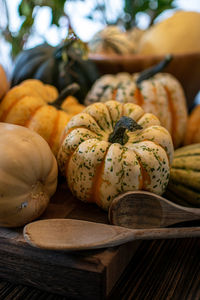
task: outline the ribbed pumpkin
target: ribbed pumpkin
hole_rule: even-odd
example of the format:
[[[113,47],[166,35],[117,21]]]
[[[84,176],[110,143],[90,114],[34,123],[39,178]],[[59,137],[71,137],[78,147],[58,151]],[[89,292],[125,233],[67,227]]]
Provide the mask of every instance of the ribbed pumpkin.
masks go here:
[[[51,196],[54,194],[57,184],[58,169],[56,160],[50,148],[45,140],[36,133],[24,127],[12,124],[0,123],[0,206],[0,226],[13,227],[22,226],[31,221],[39,217],[47,207]]]
[[[184,145],[187,145],[195,143],[200,143],[200,105],[197,105],[192,111],[189,116],[187,125],[185,137],[184,141]]]
[[[68,113],[58,109],[52,105],[47,105],[53,102],[58,96],[58,90],[53,86],[44,84],[38,80],[27,80],[9,90],[0,104],[0,121],[19,125],[27,127],[30,129],[35,131],[43,137],[48,143],[55,155],[57,154],[61,133],[72,116],[78,112],[83,110],[84,106],[77,102],[77,104],[75,112],[69,110],[70,104],[67,106],[68,98],[66,100],[63,104],[68,109]],[[68,101],[72,102],[70,97]]]
[[[172,200],[183,205],[196,206],[200,207],[200,147],[200,143],[186,146],[180,148],[175,151],[170,173],[170,179],[167,190],[167,196]]]
[[[120,30],[118,26],[114,26],[109,25],[111,26],[107,26],[103,29],[94,35],[90,41],[89,40],[88,46],[91,53],[106,54],[114,54],[114,53],[123,55],[126,54],[135,53],[136,51],[137,44],[136,44],[132,33],[132,38],[126,33]],[[138,34],[137,37],[135,34],[135,39],[138,38]]]
[[[110,100],[116,100],[122,103],[126,103],[128,102],[138,104],[143,108],[145,112],[149,112],[155,114],[159,119],[162,125],[169,131],[172,136],[174,147],[177,148],[183,141],[185,133],[187,121],[187,107],[186,100],[182,86],[174,76],[166,73],[159,73],[141,80],[140,79],[145,72],[142,74],[119,73],[115,75],[108,74],[104,75],[95,82],[88,94],[85,100],[85,105],[89,105],[95,102],[104,102]]]
[[[0,100],[3,97],[8,90],[9,88],[9,84],[7,76],[4,69],[2,65],[0,65]]]
[[[173,155],[173,146],[171,137],[169,133],[165,128],[160,126],[160,122],[154,115],[144,112],[141,107],[132,103],[122,104],[116,101],[109,101],[105,103],[96,103],[89,106],[70,120],[64,131],[61,145],[58,154],[57,159],[60,170],[66,177],[69,188],[76,197],[85,202],[94,202],[102,208],[107,210],[113,198],[120,193],[131,190],[145,190],[160,194],[164,193],[169,177],[169,170]]]

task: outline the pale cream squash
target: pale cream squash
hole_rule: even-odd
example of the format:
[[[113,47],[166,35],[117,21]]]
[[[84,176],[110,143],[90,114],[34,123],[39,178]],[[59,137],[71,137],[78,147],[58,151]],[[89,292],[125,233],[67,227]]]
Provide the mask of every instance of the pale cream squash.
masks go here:
[[[47,207],[51,196],[54,194],[57,186],[57,178],[58,172],[56,160],[47,142],[37,133],[21,126],[4,123],[0,123],[0,226],[11,227],[15,227],[22,226],[31,221],[39,217]]]
[[[176,11],[173,15],[161,21],[156,23],[149,28],[142,36],[139,42],[138,51],[140,54],[149,55],[161,55],[170,53],[173,54],[198,53],[200,50],[200,38],[199,40],[200,32],[200,13],[193,11]]]
[[[107,211],[113,198],[119,194],[131,190],[145,190],[153,192],[157,194],[162,194],[167,186],[169,178],[169,171],[173,156],[173,145],[171,137],[169,133],[165,128],[160,126],[160,122],[153,114],[145,113],[141,107],[132,103],[122,104],[116,101],[108,101],[104,103],[95,103],[89,106],[82,112],[72,118],[67,125],[63,133],[63,137],[57,158],[58,164],[61,171],[66,177],[69,188],[76,197],[85,202],[93,202]]]

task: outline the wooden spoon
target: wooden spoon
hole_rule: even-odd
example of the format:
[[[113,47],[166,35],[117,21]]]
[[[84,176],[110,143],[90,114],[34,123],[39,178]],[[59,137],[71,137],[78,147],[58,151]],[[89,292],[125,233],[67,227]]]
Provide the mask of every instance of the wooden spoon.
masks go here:
[[[134,229],[138,228],[142,229],[149,228],[155,228],[166,227],[170,225],[182,222],[200,219],[200,208],[185,207],[174,203],[162,197],[152,193],[144,191],[132,191],[121,194],[113,200],[110,206],[109,211],[109,219],[110,223],[116,225]]]
[[[26,241],[32,246],[49,250],[60,250],[69,251],[94,249],[115,246],[128,242],[136,240],[152,239],[173,238],[200,237],[200,228],[196,227],[180,228],[174,228],[146,229],[147,230],[139,229],[129,229],[117,226],[72,219],[48,219],[32,222],[25,226],[23,234]]]
[[[127,242],[135,240],[169,238],[192,237],[200,236],[200,227],[178,228],[156,228],[170,225],[176,223],[200,218],[200,209],[180,206],[171,202],[160,196],[144,191],[137,191],[135,192],[127,192],[115,198],[112,203],[109,210],[109,219],[112,224],[121,225],[117,226],[110,225],[71,219],[53,219],[36,221],[29,224],[24,227],[24,237],[27,242],[33,246],[45,249],[60,250],[80,250],[93,249],[118,245]],[[141,228],[139,229],[129,229],[131,228]],[[130,227],[128,229],[122,227]]]

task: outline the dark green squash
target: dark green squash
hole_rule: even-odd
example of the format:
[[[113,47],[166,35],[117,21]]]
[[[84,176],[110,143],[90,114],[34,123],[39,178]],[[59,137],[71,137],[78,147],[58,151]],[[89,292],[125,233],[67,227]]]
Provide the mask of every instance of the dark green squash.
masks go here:
[[[11,84],[12,87],[27,79],[33,78],[43,81],[44,83],[54,85],[60,91],[70,84],[75,82],[79,84],[80,88],[74,96],[82,103],[87,93],[99,75],[98,71],[94,63],[87,59],[83,59],[81,50],[77,46],[76,39],[69,39],[57,47],[53,47],[46,43],[42,44],[30,49],[24,50],[16,57],[14,68],[12,75]]]

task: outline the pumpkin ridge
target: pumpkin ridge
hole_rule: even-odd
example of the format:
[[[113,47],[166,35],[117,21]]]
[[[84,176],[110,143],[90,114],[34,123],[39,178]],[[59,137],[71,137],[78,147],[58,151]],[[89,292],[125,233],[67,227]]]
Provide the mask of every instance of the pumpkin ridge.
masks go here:
[[[155,145],[162,148],[166,153],[169,165],[170,165],[170,159],[169,155],[166,150],[165,147],[164,148],[161,144],[157,143],[154,141],[150,139],[143,139],[142,141],[145,141],[154,143]],[[134,144],[140,142],[142,142],[139,140],[135,141],[134,140]]]
[[[122,163],[122,171],[120,177],[119,175],[119,179],[117,183],[118,184],[119,184],[121,188],[120,192],[124,192],[123,181],[124,174],[125,174],[124,170],[124,166]],[[122,146],[122,150],[119,160],[123,160],[123,156],[124,156],[127,150],[127,148]]]
[[[172,124],[171,128],[174,129],[170,131],[172,132],[170,132],[172,137],[172,140],[175,141],[175,138],[177,130],[177,120],[176,111],[174,107],[173,102],[170,91],[169,90],[167,87],[167,86],[164,85],[164,88],[166,92],[167,96],[169,110],[171,114],[172,118],[171,119]]]
[[[91,196],[89,202],[98,203],[96,204],[100,205],[100,190],[101,184],[103,181],[102,176],[104,169],[105,164],[105,160],[107,153],[109,149],[109,147],[108,147],[103,158],[103,159],[96,168],[95,173],[95,177],[94,175],[92,185],[91,192]]]
[[[115,100],[116,100],[117,90],[118,88],[117,87],[113,89],[112,94],[112,99]]]
[[[178,167],[179,166],[174,167],[174,166],[170,169],[173,170],[179,170],[194,171],[196,174],[196,172],[200,173],[200,170],[199,169],[195,169],[195,166],[194,168],[190,168],[182,166]]]
[[[171,196],[172,198],[173,194],[177,197],[176,201],[177,203],[185,206],[186,205],[192,206],[194,205],[198,207],[200,206],[200,200],[199,191],[194,191],[196,190],[191,189],[191,187],[186,187],[186,185],[182,185],[178,183],[170,181],[169,185],[168,186],[169,192],[173,193],[172,194]]]
[[[99,137],[99,135],[95,132],[90,129],[86,128],[88,127],[82,126],[76,126],[69,128],[67,132],[65,133],[64,134],[60,142],[60,146],[62,144],[64,140],[73,130],[78,129],[82,129],[80,128],[85,129],[86,129],[91,132],[95,134],[96,134],[97,138],[96,136],[97,140]]]
[[[28,118],[24,124],[24,126],[28,128],[31,121],[34,116],[41,107],[43,107],[43,105],[39,105],[32,113],[29,118]]]
[[[113,124],[114,124],[111,114],[110,110],[106,104],[106,108],[111,121],[111,126],[113,131]]]
[[[56,134],[57,136],[58,129],[58,125],[60,117],[60,112],[61,111],[57,110],[57,114],[55,118],[53,123],[54,125],[50,136],[49,139],[48,143],[51,149],[53,148],[53,143],[54,145]]]
[[[134,95],[134,99],[135,98],[137,103],[136,104],[140,106],[143,106],[144,102],[144,98],[139,88],[137,87],[136,87]]]
[[[154,142],[156,141],[147,140],[147,141],[151,141],[152,142],[159,147],[161,147],[166,153],[169,165],[170,165],[170,159],[169,155],[166,150],[165,147],[164,147],[158,143]],[[145,141],[145,140],[144,139],[144,141]]]
[[[144,186],[145,174],[145,170],[143,166],[142,165],[141,159],[137,153],[136,153],[137,152],[133,150],[134,154],[135,153],[138,164],[139,164],[141,172],[141,175],[139,179],[139,186],[138,190],[144,190]]]
[[[2,116],[1,114],[0,120],[1,122],[5,122],[6,119],[9,113],[14,107],[21,99],[20,97],[19,99],[17,99],[11,103],[9,107],[3,111]]]
[[[90,114],[89,114],[97,124],[102,131],[105,131],[103,127],[99,124],[98,120],[96,120],[96,118]],[[90,129],[89,128],[89,130],[90,130]]]
[[[159,113],[158,104],[157,98],[158,98],[157,94],[157,90],[154,84],[153,86],[153,91],[155,98],[154,102],[153,100],[153,104],[155,107],[156,111],[158,111]],[[160,117],[158,117],[159,119],[160,121]]]
[[[181,154],[177,156],[177,154],[175,158],[177,159],[178,158],[188,157],[199,156],[200,155],[200,151],[199,153],[195,153],[189,154],[190,153],[186,154],[188,153],[184,154],[184,152],[181,156]]]
[[[178,187],[182,187],[182,188],[190,190],[190,191],[198,193],[199,196],[199,189],[192,187],[191,186],[184,183],[185,184],[182,184],[179,182],[173,179],[172,178],[171,183]],[[200,199],[200,196],[199,197]]]
[[[106,102],[105,104],[107,109],[110,117],[112,129],[113,130],[115,125],[117,121],[114,121],[113,119],[110,111],[110,107],[106,105]],[[121,104],[122,103],[120,103],[115,99],[110,101],[116,101],[116,102],[118,105],[119,107]],[[123,117],[123,114],[121,113],[120,115],[119,110],[117,110],[118,112],[119,120],[122,115]],[[122,112],[123,112],[124,107],[123,106],[122,104]]]

